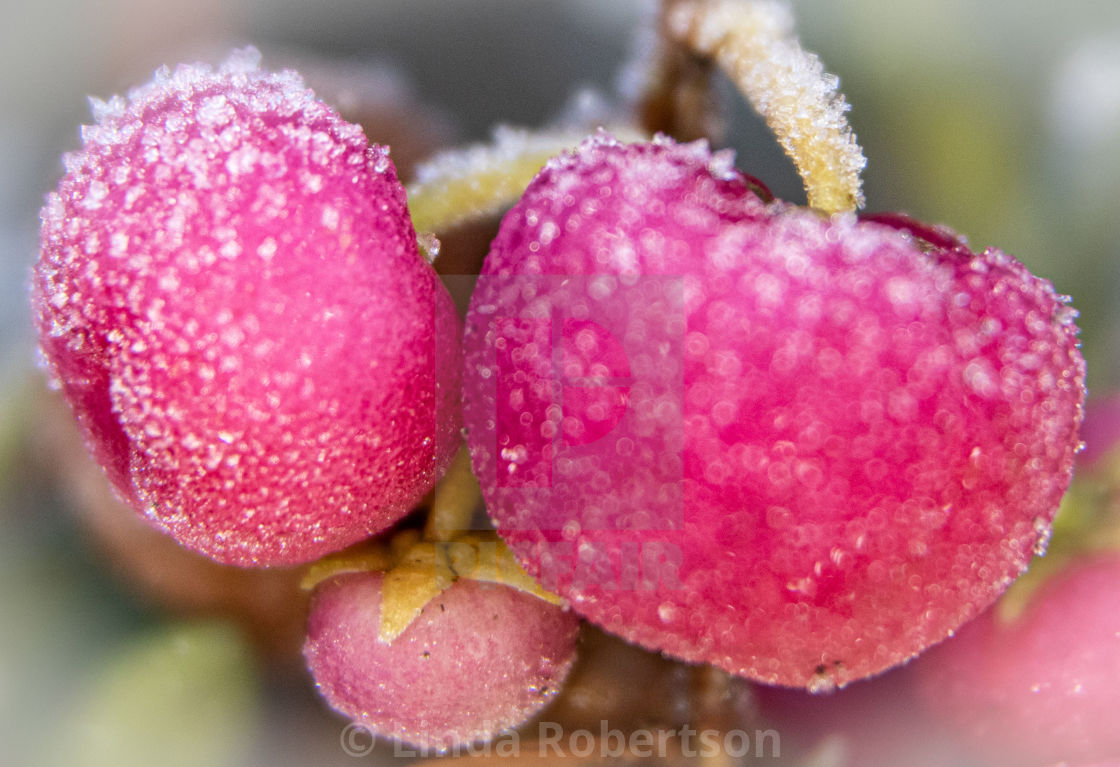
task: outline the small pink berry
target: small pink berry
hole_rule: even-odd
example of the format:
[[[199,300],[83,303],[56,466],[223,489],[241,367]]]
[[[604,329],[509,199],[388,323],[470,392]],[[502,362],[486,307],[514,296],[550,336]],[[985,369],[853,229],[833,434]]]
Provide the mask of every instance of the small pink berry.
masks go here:
[[[296,74],[260,71],[255,50],[236,53],[217,73],[202,65],[159,71],[153,82],[95,108],[96,125],[83,128],[83,149],[65,157],[66,174],[42,211],[42,253],[34,275],[33,302],[46,365],[79,419],[89,446],[123,499],[183,544],[227,564],[266,566],[309,561],[380,531],[402,517],[429,488],[453,455],[458,421],[458,321],[446,290],[418,251],[403,192],[385,148],[368,144],[362,131],[315,98]]]
[[[320,585],[313,596],[304,656],[321,694],[332,707],[379,735],[424,749],[440,751],[485,740],[523,723],[557,694],[574,661],[579,619],[569,611],[507,586],[462,579],[430,601],[401,634],[390,642],[379,639],[383,574],[374,572],[340,575]]]
[[[489,513],[526,568],[593,623],[645,646],[763,681],[822,689],[883,671],[934,644],[991,603],[1024,568],[1045,535],[1070,478],[1084,388],[1072,311],[1050,286],[1000,250],[972,253],[947,234],[895,216],[880,223],[766,202],[723,154],[665,140],[627,146],[601,136],[548,163],[504,220],[472,299],[465,330],[464,423]]]

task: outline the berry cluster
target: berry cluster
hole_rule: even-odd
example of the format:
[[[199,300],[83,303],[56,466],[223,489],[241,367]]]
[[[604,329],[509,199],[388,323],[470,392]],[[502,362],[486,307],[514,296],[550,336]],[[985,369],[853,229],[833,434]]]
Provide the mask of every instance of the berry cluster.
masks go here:
[[[464,328],[413,227],[406,194],[387,152],[313,96],[296,73],[269,73],[245,50],[215,71],[200,65],[159,72],[151,84],[101,105],[43,211],[42,254],[35,271],[33,304],[46,366],[72,408],[90,448],[122,500],[183,545],[222,563],[254,568],[313,563],[306,583],[313,591],[304,655],[320,691],[335,710],[385,736],[437,751],[490,738],[525,721],[557,694],[574,662],[580,618],[641,646],[758,682],[821,691],[881,673],[941,641],[988,608],[1044,549],[1078,449],[1085,376],[1071,310],[1051,286],[997,248],[973,253],[956,234],[897,215],[857,216],[859,151],[842,120],[843,102],[828,92],[821,133],[840,158],[832,167],[792,129],[777,131],[804,170],[814,208],[784,203],[703,141],[621,140],[600,132],[548,161],[504,216],[473,293]],[[930,664],[928,687],[968,721],[1003,732],[1019,706],[1017,668],[1041,642],[1060,642],[1062,620],[1092,627],[1103,648],[1116,626],[1099,616],[1100,584],[1116,577],[1115,557],[1070,574],[1058,597],[1041,596],[1007,657],[987,659],[1001,627],[974,622]],[[686,14],[739,4],[676,2],[666,27],[704,55],[723,56]],[[474,479],[453,465],[461,428],[493,532],[470,533]],[[1040,673],[1038,686],[1057,686],[1119,656],[1110,648]],[[1114,692],[1096,688],[1066,738],[1100,730]],[[1003,709],[985,719],[970,709],[985,699],[954,680],[984,678]],[[801,78],[820,73],[783,47],[773,60]],[[407,516],[420,507],[429,513],[421,533]]]

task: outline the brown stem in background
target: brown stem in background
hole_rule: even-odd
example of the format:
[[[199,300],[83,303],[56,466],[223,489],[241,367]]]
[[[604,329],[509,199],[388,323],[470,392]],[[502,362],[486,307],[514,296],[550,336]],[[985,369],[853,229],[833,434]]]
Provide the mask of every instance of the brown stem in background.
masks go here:
[[[713,731],[724,733],[742,726],[742,722],[738,721],[737,713],[732,686],[733,681],[726,671],[710,666],[696,666],[691,669],[690,692],[692,707],[693,728],[698,732]],[[735,767],[738,761],[720,748],[714,753],[703,753],[698,761],[702,767]]]
[[[683,142],[706,138],[717,142],[723,137],[725,127],[713,86],[714,65],[710,59],[698,56],[671,42],[663,30],[658,45],[658,49],[646,90],[637,106],[638,118],[642,127],[650,134],[663,133]]]

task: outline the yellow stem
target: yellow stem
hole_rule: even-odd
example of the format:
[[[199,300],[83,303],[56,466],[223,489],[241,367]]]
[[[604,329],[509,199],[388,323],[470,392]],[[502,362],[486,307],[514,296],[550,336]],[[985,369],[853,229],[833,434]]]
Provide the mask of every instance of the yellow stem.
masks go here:
[[[435,487],[432,506],[426,522],[424,537],[432,541],[450,541],[463,532],[470,530],[473,517],[482,500],[479,484],[472,471],[468,449],[464,445],[458,451],[446,473]]]
[[[382,587],[379,633],[379,641],[389,644],[401,634],[421,612],[425,605],[453,584],[455,577],[448,564],[445,550],[433,542],[421,542],[414,545],[398,564],[385,574]]]
[[[866,161],[847,120],[848,105],[838,90],[838,78],[825,73],[817,56],[802,49],[794,33],[792,13],[785,3],[774,0],[665,0],[665,29],[669,37],[694,53],[712,58],[761,114],[795,164],[803,180],[810,206],[829,214],[855,210],[863,205],[860,175]]]
[[[587,133],[574,131],[538,132],[501,127],[496,131],[493,142],[440,153],[417,169],[415,182],[408,187],[409,208],[416,231],[440,233],[470,221],[500,214],[518,200],[529,183],[549,159],[579,144]],[[621,140],[639,140],[644,137],[627,126],[614,126],[610,129]]]
[[[303,590],[310,591],[323,582],[337,575],[350,573],[388,570],[395,563],[395,558],[384,544],[373,542],[356,550],[349,550],[326,557],[310,565],[301,580],[300,585]]]

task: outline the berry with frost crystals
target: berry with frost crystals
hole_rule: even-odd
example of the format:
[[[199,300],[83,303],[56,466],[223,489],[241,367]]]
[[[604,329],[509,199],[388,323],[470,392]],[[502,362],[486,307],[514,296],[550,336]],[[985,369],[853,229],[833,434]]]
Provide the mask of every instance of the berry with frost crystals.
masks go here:
[[[489,513],[526,568],[589,620],[642,645],[764,681],[819,689],[877,673],[918,653],[988,606],[1025,567],[1048,527],[1070,477],[1083,395],[1083,366],[1070,310],[1050,286],[998,249],[974,254],[948,240],[926,244],[898,220],[860,222],[852,215],[825,216],[783,203],[765,204],[723,154],[664,140],[628,146],[600,136],[549,163],[502,222],[471,303],[465,330],[464,424]]]
[[[461,579],[431,600],[399,636],[388,643],[379,637],[384,574],[371,572],[337,576],[319,585],[313,597],[304,654],[318,689],[332,707],[376,733],[422,749],[441,751],[491,738],[526,721],[556,695],[574,661],[579,619],[564,609],[507,586]]]
[[[83,129],[83,149],[64,158],[67,172],[43,210],[41,258],[35,270],[33,299],[42,350],[51,373],[76,413],[91,448],[121,497],[185,545],[224,563],[265,566],[309,561],[395,523],[426,492],[453,455],[457,425],[457,319],[445,288],[419,254],[401,186],[385,149],[368,143],[363,133],[316,99],[296,74],[262,72],[252,50],[237,53],[217,72],[200,65],[159,72],[152,83],[95,107],[96,124]]]

